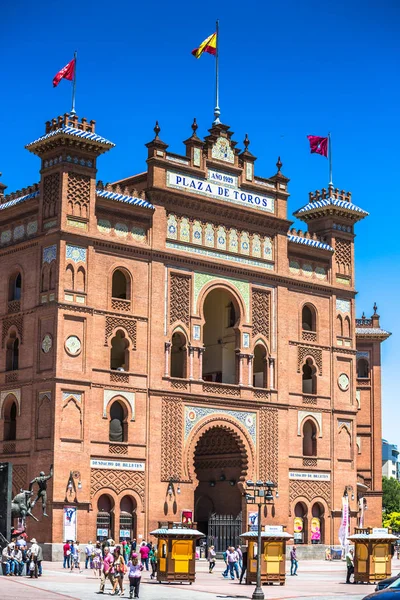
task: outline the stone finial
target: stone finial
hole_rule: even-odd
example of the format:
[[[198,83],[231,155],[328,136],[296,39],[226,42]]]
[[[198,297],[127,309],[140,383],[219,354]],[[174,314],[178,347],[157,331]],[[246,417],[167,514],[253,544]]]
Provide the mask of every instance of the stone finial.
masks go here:
[[[193,137],[197,136],[196,132],[198,128],[198,124],[197,123],[196,118],[194,118],[191,127],[193,131],[192,137]]]
[[[243,143],[245,147],[245,150],[247,150],[250,143],[250,141],[247,133],[245,134],[245,138],[243,142]]]
[[[154,131],[156,135],[155,134],[155,139],[157,139],[159,138],[159,134],[161,130],[161,128],[160,128],[158,120],[157,119],[154,129]]]
[[[375,302],[373,307],[374,313],[375,316],[377,313],[378,308],[376,302]]]
[[[283,165],[283,162],[282,164],[281,159],[279,155],[276,165],[278,174],[279,173],[281,173],[281,169]]]

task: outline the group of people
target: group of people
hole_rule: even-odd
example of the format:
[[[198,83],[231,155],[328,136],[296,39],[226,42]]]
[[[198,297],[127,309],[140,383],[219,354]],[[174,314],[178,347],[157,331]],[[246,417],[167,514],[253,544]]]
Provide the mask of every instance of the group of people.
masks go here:
[[[126,541],[116,544],[112,538],[104,542],[97,541],[94,545],[90,540],[85,547],[85,569],[92,569],[96,578],[100,578],[100,585],[99,594],[103,594],[107,579],[111,583],[113,595],[124,595],[124,578],[127,573],[129,580],[129,598],[139,598],[139,589],[143,570],[149,571],[151,567],[151,578],[156,577],[157,567],[157,548],[150,543],[142,542],[139,547],[135,539],[130,542]],[[63,546],[64,556],[63,567],[72,570],[76,567],[82,572],[80,565],[80,554],[79,543],[67,540]]]
[[[223,554],[223,558],[225,563],[226,568],[222,574],[224,578],[230,577],[233,581],[236,577],[241,584],[247,567],[247,547],[243,551],[240,545],[237,545],[237,547],[229,546]],[[216,561],[216,555],[215,548],[213,545],[209,547],[208,553],[209,573],[212,573],[215,567]]]
[[[11,542],[3,548],[1,557],[2,565],[3,575],[8,576],[22,576],[25,574],[32,578],[39,578],[42,574],[42,569],[43,551],[34,537],[30,541],[29,549],[24,535],[20,535],[16,540]]]

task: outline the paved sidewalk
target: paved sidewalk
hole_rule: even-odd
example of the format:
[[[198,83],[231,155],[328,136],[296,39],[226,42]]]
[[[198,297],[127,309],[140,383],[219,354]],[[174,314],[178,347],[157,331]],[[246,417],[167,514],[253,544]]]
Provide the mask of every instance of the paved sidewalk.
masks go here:
[[[280,599],[293,600],[303,598],[309,600],[361,600],[375,589],[373,585],[345,585],[346,567],[344,562],[303,561],[299,563],[298,577],[287,576],[285,587],[276,585],[263,587],[266,599]],[[111,589],[110,583],[106,583],[106,591],[103,597],[95,593],[99,591],[99,580],[94,578],[91,570],[86,570],[81,574],[76,571],[71,573],[56,563],[43,563],[44,575],[37,580],[24,577],[0,577],[0,600],[21,600],[21,597],[38,600],[84,600],[109,597]],[[163,584],[150,580],[149,573],[144,572],[140,590],[140,600],[201,600],[226,599],[251,599],[254,586],[239,585],[237,581],[225,580],[221,574],[225,565],[219,560],[214,573],[209,575],[206,561],[197,561],[197,572],[196,581],[193,585],[183,584]],[[392,573],[400,572],[400,561],[393,559]],[[124,598],[128,597],[130,590],[126,579]]]

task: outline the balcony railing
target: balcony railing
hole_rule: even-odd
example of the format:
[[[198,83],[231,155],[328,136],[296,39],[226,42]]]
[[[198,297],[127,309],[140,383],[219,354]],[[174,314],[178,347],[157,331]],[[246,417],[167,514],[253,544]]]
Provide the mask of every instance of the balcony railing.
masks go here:
[[[112,298],[111,303],[111,309],[120,312],[130,312],[131,308],[131,304],[130,300],[123,299],[117,298]]]

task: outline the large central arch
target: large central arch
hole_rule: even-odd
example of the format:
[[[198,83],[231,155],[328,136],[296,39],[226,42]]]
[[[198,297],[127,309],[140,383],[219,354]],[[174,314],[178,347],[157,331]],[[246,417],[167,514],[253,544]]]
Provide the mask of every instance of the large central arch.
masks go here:
[[[245,479],[249,464],[248,455],[244,441],[240,434],[231,428],[221,424],[216,423],[204,429],[197,439],[194,449],[193,470],[198,483],[194,493],[194,519],[199,529],[208,536],[208,542],[215,545],[217,551],[225,550],[227,545],[233,545],[240,542],[239,536],[242,531],[243,496],[241,482]]]

